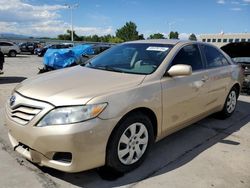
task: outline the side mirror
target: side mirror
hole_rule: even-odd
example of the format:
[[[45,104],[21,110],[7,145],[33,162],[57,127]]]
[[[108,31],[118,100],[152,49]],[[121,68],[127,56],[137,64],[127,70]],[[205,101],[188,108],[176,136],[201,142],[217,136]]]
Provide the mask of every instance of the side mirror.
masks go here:
[[[187,76],[192,74],[192,67],[189,65],[181,64],[177,64],[179,65],[175,65],[171,67],[167,73],[167,75],[172,76],[170,77],[181,76]]]

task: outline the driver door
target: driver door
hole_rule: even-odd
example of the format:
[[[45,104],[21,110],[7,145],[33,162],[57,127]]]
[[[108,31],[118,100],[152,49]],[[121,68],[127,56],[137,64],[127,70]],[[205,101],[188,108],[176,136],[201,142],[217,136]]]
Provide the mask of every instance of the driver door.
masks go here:
[[[163,113],[163,134],[166,133],[173,132],[178,129],[184,126],[204,113],[204,107],[208,89],[206,82],[208,78],[207,73],[204,67],[199,48],[196,44],[192,44],[183,47],[177,54],[174,58],[172,62],[170,67],[174,65],[180,64],[184,64],[192,66],[192,75],[186,76],[167,77],[163,77],[161,81],[162,89]]]

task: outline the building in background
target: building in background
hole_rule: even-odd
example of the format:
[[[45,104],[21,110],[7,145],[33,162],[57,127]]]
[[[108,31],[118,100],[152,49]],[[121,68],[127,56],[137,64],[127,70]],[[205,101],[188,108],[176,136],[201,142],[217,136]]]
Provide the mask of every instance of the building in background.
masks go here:
[[[211,43],[220,48],[220,47],[224,46],[229,43],[236,42],[250,42],[250,33],[226,33],[222,32],[218,34],[202,34],[199,36],[199,40],[203,42]]]

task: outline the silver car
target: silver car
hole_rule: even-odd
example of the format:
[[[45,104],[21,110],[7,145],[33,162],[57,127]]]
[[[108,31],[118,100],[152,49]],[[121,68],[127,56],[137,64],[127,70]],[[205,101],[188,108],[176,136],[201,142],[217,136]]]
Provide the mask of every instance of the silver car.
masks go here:
[[[9,56],[10,57],[14,57],[21,52],[19,46],[14,43],[10,42],[2,41],[0,41],[0,48],[1,50],[4,54]]]

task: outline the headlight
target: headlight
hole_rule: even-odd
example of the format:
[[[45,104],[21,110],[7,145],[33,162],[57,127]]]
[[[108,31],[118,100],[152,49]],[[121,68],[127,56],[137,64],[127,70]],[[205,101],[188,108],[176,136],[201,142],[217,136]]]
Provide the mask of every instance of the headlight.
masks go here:
[[[84,121],[95,118],[96,117],[104,110],[107,105],[107,103],[105,103],[101,104],[89,105],[83,106],[79,106],[63,107],[57,108],[51,111],[39,122],[37,126],[42,127],[42,126],[55,125],[60,125],[76,123]]]

